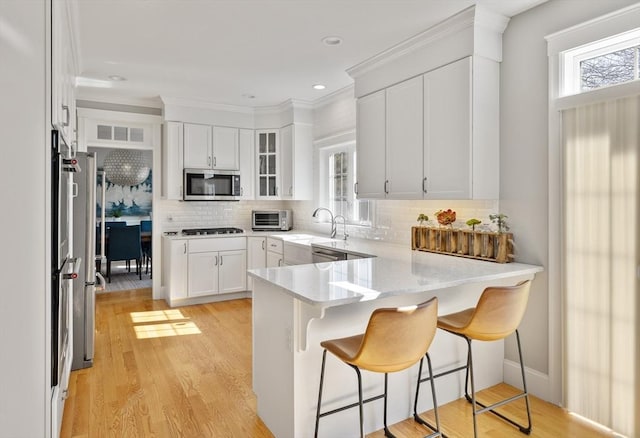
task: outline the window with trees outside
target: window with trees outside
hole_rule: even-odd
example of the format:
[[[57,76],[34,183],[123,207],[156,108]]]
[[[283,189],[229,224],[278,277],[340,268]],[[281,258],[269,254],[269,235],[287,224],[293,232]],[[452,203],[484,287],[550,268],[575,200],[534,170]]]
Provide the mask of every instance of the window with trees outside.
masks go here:
[[[348,224],[366,226],[371,225],[371,201],[365,200],[357,200],[354,188],[356,173],[356,157],[355,142],[349,144],[322,148],[320,152],[320,198],[323,205],[331,210],[336,215],[341,215],[345,217]]]
[[[636,30],[599,41],[565,52],[563,56],[564,60],[564,75],[562,95],[576,94],[614,85],[630,82],[640,78],[640,31]]]

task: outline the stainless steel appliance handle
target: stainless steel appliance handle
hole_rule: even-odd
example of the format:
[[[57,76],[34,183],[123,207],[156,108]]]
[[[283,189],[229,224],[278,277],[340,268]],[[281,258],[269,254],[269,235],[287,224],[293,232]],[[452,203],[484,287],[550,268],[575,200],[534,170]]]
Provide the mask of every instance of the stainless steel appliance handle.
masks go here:
[[[101,242],[101,251],[100,253],[101,261],[106,261],[106,250],[105,246],[106,234],[106,229],[105,225],[106,213],[105,203],[106,199],[106,178],[104,170],[96,173],[101,176],[101,224],[101,237],[100,235]]]
[[[312,254],[312,262],[314,263],[331,262],[336,261],[345,260],[344,256],[340,256],[324,253],[319,252],[315,252],[313,253]]]
[[[106,291],[106,281],[102,274],[100,272],[96,272],[96,274],[95,275],[98,280],[99,284],[100,285],[96,287],[96,290]]]

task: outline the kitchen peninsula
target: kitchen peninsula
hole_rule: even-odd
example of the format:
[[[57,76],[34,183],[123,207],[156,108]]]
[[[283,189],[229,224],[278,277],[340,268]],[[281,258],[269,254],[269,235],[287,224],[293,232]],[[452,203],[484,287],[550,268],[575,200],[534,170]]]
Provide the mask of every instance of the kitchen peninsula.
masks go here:
[[[323,340],[353,335],[364,331],[371,312],[377,308],[417,304],[437,295],[440,315],[474,306],[484,288],[490,285],[512,285],[524,279],[532,279],[542,267],[518,263],[500,264],[414,251],[402,246],[354,239],[348,242],[338,241],[320,243],[330,248],[339,248],[372,255],[376,257],[334,262],[251,270],[250,274],[254,279],[253,306],[253,386],[257,399],[258,414],[276,437],[313,437],[322,350],[319,344]],[[323,411],[357,400],[356,377],[351,369],[333,358],[328,358],[323,399]],[[485,388],[503,381],[504,344],[500,342],[474,343],[474,361],[478,371],[476,379],[477,388]],[[417,365],[408,370],[390,375],[389,425],[410,417],[415,389]],[[435,373],[454,364],[463,364],[467,358],[465,344],[456,337],[438,331],[430,350]],[[358,432],[357,408],[322,418],[319,436],[356,436]],[[462,396],[464,389],[464,372],[436,380],[438,403],[443,404]],[[365,405],[364,417],[366,433],[382,428],[382,403],[374,402]],[[383,375],[363,372],[364,398],[383,392]],[[428,391],[422,391],[418,411],[422,412],[432,408]]]

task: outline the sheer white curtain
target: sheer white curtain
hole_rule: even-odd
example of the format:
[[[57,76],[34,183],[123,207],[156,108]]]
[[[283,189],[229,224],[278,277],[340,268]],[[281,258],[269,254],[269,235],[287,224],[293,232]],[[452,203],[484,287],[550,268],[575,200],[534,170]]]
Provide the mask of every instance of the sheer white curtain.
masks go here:
[[[564,183],[564,231],[563,236],[564,300],[564,365],[565,399],[568,409],[628,436],[639,436],[639,386],[637,365],[639,340],[638,331],[639,286],[638,269],[640,248],[638,228],[640,151],[640,96],[586,105],[563,111]]]

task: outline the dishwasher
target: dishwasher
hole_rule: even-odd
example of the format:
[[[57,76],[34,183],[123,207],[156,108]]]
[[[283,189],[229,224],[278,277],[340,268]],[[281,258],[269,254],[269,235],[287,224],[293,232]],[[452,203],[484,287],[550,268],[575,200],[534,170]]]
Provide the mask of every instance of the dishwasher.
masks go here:
[[[312,257],[313,263],[331,262],[343,260],[347,260],[347,253],[342,251],[329,249],[321,247],[316,247],[312,245]]]

